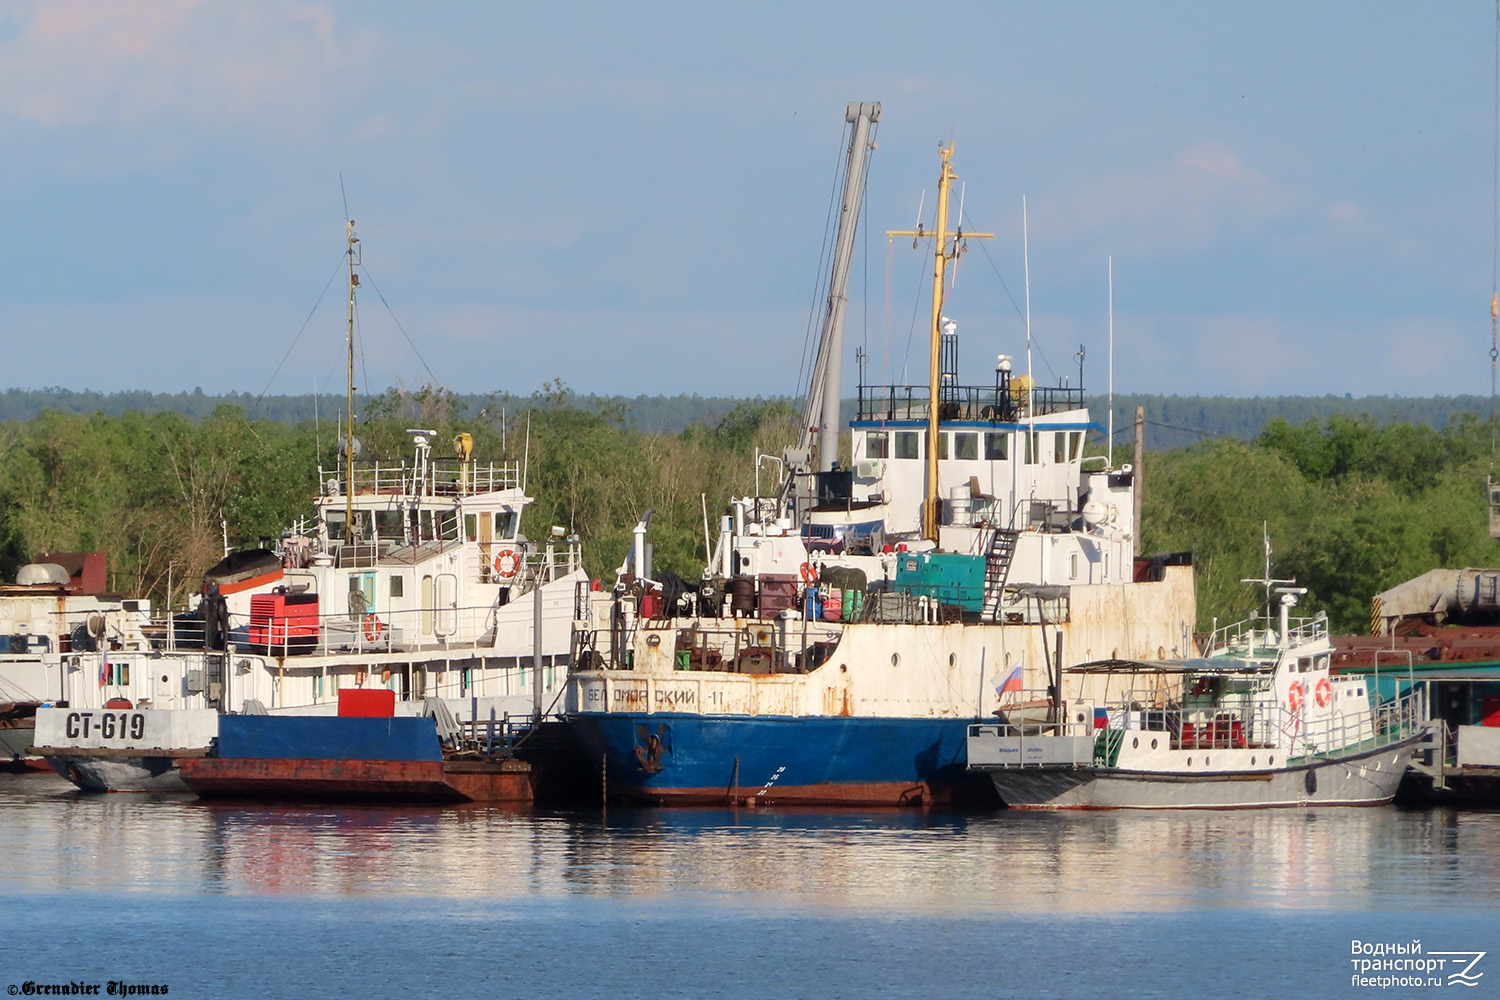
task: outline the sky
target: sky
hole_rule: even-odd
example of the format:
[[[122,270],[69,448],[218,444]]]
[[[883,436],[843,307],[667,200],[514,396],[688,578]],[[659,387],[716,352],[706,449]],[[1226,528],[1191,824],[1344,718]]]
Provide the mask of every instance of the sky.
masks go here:
[[[1489,298],[1495,283],[1496,10],[1482,3],[792,3],[331,3],[199,0],[0,0],[0,387],[298,393],[344,386],[344,218],[354,217],[364,257],[356,380],[364,390],[435,382],[456,392],[532,392],[553,378],[584,394],[794,395],[822,299],[820,264],[849,100],[883,104],[851,284],[844,396],[852,395],[858,349],[870,384],[924,377],[929,250],[884,232],[932,223],[940,143],[953,141],[966,227],[996,236],[970,242],[946,305],[959,327],[962,382],[989,383],[996,354],[1026,355],[1027,263],[1034,367],[1041,384],[1077,383],[1080,345],[1087,391],[1108,387],[1109,261],[1113,260],[1114,389],[1186,395],[1446,395],[1489,392]]]

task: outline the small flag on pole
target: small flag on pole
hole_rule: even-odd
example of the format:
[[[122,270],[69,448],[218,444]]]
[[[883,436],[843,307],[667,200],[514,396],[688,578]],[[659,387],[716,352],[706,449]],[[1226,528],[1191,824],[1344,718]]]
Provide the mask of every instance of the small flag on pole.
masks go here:
[[[108,682],[109,670],[109,666],[107,658],[107,653],[101,657],[101,665],[99,675],[99,688],[105,687]]]
[[[1017,664],[996,688],[997,695],[1003,695],[1008,692],[1019,692],[1022,688],[1022,678],[1023,670],[1022,665]]]

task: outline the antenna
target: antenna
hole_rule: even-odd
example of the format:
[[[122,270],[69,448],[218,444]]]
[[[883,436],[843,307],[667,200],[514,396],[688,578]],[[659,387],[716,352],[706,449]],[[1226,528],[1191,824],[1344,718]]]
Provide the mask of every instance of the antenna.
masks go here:
[[[345,490],[346,500],[345,541],[353,541],[354,520],[352,514],[352,498],[354,490],[354,474],[353,463],[357,449],[354,434],[353,400],[355,391],[354,378],[354,330],[356,291],[358,286],[358,276],[354,268],[360,264],[359,241],[355,234],[355,221],[349,217],[346,209],[347,231],[347,251],[349,286],[347,349],[347,382],[346,467],[347,477]],[[340,180],[342,192],[342,175]]]
[[[1032,367],[1032,331],[1029,284],[1029,234],[1026,199],[1023,194],[1023,261],[1025,284],[1025,314],[1028,394],[1027,401],[1028,433],[1027,450],[1036,449],[1034,403],[1035,382]],[[1035,494],[1035,472],[1033,469],[1032,486],[1032,493]],[[1033,454],[1032,461],[1039,461],[1039,455]]]
[[[1108,431],[1107,446],[1108,456],[1107,461],[1109,469],[1113,469],[1112,451],[1114,431],[1113,411],[1113,298],[1112,275],[1112,254],[1108,259]]]

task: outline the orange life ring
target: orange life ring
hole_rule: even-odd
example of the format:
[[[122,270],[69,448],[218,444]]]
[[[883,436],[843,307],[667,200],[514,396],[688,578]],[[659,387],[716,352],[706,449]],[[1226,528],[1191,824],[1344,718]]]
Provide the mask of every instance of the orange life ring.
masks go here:
[[[1300,681],[1296,681],[1291,686],[1288,693],[1288,701],[1292,711],[1299,712],[1302,708],[1305,702],[1305,689]]]
[[[602,589],[601,581],[597,578],[592,581],[591,591],[595,592],[600,592]]]
[[[373,613],[365,616],[363,624],[363,630],[365,638],[369,641],[373,642],[378,641],[381,637],[385,627],[378,617]]]
[[[1326,707],[1330,702],[1332,698],[1332,687],[1330,681],[1326,676],[1317,682],[1315,689],[1315,696],[1317,705],[1321,707]]]
[[[514,577],[519,567],[520,561],[516,551],[512,549],[505,549],[496,554],[494,561],[494,568],[497,576],[506,579]]]
[[[804,562],[800,568],[801,578],[805,584],[815,583],[818,578],[817,568],[810,563]]]

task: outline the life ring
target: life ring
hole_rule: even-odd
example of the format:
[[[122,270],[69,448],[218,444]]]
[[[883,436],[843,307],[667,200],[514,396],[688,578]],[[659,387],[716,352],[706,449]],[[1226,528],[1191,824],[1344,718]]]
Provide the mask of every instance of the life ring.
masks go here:
[[[1305,702],[1305,689],[1300,681],[1296,681],[1291,686],[1288,693],[1288,702],[1293,712],[1300,712]]]
[[[519,567],[520,561],[516,551],[512,549],[505,549],[496,554],[494,561],[494,568],[497,576],[504,579],[509,579],[514,577]]]
[[[816,583],[818,579],[817,567],[808,562],[804,562],[800,568],[801,577],[805,585],[808,584]]]
[[[601,581],[597,578],[592,581],[591,592],[600,592],[602,589]]]
[[[1330,680],[1326,677],[1319,679],[1315,687],[1315,696],[1317,705],[1321,707],[1326,707],[1332,699],[1332,688]]]
[[[372,613],[365,616],[363,624],[363,630],[365,638],[371,642],[375,642],[379,640],[383,633],[385,626],[376,615]]]

